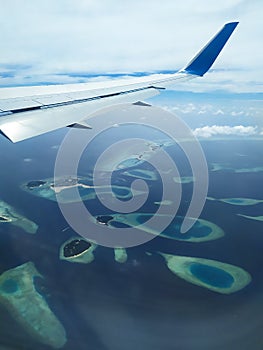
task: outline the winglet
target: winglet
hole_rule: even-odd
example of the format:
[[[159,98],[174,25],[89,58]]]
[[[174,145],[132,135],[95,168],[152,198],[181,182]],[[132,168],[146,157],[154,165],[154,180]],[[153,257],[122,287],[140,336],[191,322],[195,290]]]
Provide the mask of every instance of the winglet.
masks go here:
[[[239,22],[231,22],[224,25],[224,26],[190,62],[185,68],[179,72],[186,73],[201,76],[203,76],[210,68],[223,48]]]

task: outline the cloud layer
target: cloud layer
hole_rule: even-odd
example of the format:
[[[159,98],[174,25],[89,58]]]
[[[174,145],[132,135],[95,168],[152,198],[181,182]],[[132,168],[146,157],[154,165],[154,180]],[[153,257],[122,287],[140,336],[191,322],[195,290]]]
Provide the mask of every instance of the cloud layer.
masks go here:
[[[262,50],[260,45],[262,34],[261,15],[263,6],[261,1],[225,0],[214,2],[207,0],[200,0],[197,7],[194,0],[181,1],[177,0],[137,0],[124,2],[108,0],[60,0],[32,1],[11,0],[2,3],[0,12],[1,30],[0,85],[31,83],[35,81],[56,82],[76,82],[86,80],[86,73],[125,72],[146,72],[166,69],[177,70],[184,66],[225,22],[239,19],[240,24],[233,36],[214,67],[214,71],[203,80],[180,86],[177,89],[188,89],[192,91],[209,91],[219,89],[234,91],[262,91]],[[73,72],[79,72],[79,76],[71,76]]]
[[[259,134],[258,133],[257,128],[253,126],[242,126],[244,125],[232,126],[226,125],[224,126],[215,125],[211,126],[206,126],[199,128],[197,128],[193,130],[193,134],[197,137],[208,138],[217,135],[221,135],[219,136],[226,135],[248,136]]]

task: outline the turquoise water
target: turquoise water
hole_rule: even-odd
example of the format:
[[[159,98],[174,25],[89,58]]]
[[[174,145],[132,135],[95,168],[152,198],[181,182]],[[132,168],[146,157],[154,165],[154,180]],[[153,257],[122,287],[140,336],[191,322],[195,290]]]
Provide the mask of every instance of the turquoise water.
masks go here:
[[[196,237],[196,238],[208,236],[212,231],[210,227],[203,225],[202,225],[197,221],[189,231],[182,235],[180,232],[181,224],[183,220],[182,218],[175,218],[177,219],[173,220],[172,224],[168,226],[168,228],[164,230],[163,235],[167,236],[176,237],[187,240],[188,239],[192,237]],[[175,223],[178,222],[177,224]]]
[[[214,241],[199,243],[176,241],[160,237],[141,246],[127,249],[128,259],[124,264],[116,263],[112,249],[99,247],[94,252],[94,261],[89,264],[76,264],[59,260],[59,249],[63,242],[75,235],[63,217],[56,203],[22,191],[19,186],[27,181],[34,181],[52,176],[56,152],[50,147],[58,143],[57,135],[39,139],[36,148],[36,140],[15,145],[1,139],[1,175],[0,189],[2,198],[40,226],[35,236],[25,233],[21,228],[5,223],[0,224],[0,241],[1,273],[28,261],[33,261],[44,279],[39,288],[53,311],[66,329],[68,341],[63,350],[84,350],[88,348],[98,350],[120,349],[131,350],[135,348],[145,350],[159,349],[180,350],[262,350],[263,298],[262,266],[263,262],[262,247],[263,243],[262,222],[246,219],[236,214],[262,215],[263,204],[252,206],[232,206],[216,201],[207,201],[201,217],[218,225],[226,232],[224,237]],[[251,273],[253,279],[250,285],[237,293],[226,296],[186,282],[170,272],[158,252],[213,259],[239,266]],[[210,172],[209,195],[216,198],[241,197],[263,199],[262,173],[229,173],[221,172]],[[263,162],[263,142],[226,141],[222,142],[204,142],[203,146],[208,162],[230,161],[234,168],[255,167]],[[0,347],[5,349],[48,350],[52,349],[32,339],[20,324],[13,320],[8,309],[1,305],[0,322]],[[190,272],[206,283],[223,288],[231,285],[233,277],[219,269],[193,264]],[[178,215],[182,217],[189,204],[191,188],[187,183],[183,187],[183,200]],[[85,203],[97,215],[112,215],[110,211],[93,200]],[[198,224],[186,235],[208,235],[210,228]],[[159,182],[150,181],[151,202],[160,200],[159,191],[152,185]],[[11,281],[1,286],[8,293],[15,293],[17,286]],[[157,210],[156,206],[147,203],[144,208],[145,213]],[[125,224],[112,221],[112,225],[125,228]],[[175,219],[174,228],[179,229],[181,221]],[[236,153],[246,153],[247,157],[235,157]],[[23,158],[31,158],[33,162],[23,162]],[[118,179],[114,178],[114,184],[119,185]],[[149,217],[141,216],[142,221]],[[85,169],[80,167],[83,174]]]
[[[174,238],[179,238],[183,240],[186,240],[192,237],[205,237],[209,235],[212,231],[210,227],[203,225],[199,222],[197,221],[190,230],[182,235],[180,231],[183,220],[183,218],[179,216],[176,216],[172,221],[166,229],[162,232],[162,236],[164,236]],[[136,220],[139,224],[142,224],[149,220],[149,216],[145,215],[142,213],[138,213],[138,217],[137,215]]]

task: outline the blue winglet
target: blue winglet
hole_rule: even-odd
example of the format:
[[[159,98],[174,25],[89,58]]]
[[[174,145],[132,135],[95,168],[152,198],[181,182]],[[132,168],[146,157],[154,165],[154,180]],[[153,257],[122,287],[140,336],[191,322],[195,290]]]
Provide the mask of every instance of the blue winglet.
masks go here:
[[[239,22],[231,22],[224,25],[224,26],[208,43],[191,61],[181,72],[185,72],[191,74],[202,76],[208,71],[214,62],[226,43]]]

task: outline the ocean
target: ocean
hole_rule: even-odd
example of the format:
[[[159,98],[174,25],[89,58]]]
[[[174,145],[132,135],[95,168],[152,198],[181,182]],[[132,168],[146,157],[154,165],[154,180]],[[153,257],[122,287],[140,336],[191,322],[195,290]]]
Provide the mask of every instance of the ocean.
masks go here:
[[[60,246],[68,239],[76,235],[65,220],[56,202],[32,195],[20,188],[26,181],[46,179],[53,176],[55,158],[58,147],[66,131],[63,129],[50,135],[44,135],[37,141],[32,139],[18,144],[12,144],[2,137],[0,141],[1,166],[0,199],[12,206],[20,213],[37,224],[39,228],[35,234],[29,234],[19,227],[6,223],[0,223],[0,275],[31,260],[43,278],[35,278],[36,291],[42,296],[65,329],[67,338],[63,349],[129,350],[136,348],[140,350],[202,350],[206,349],[221,350],[261,350],[263,346],[262,328],[263,284],[261,268],[263,264],[262,245],[262,222],[237,215],[258,216],[263,215],[262,159],[263,153],[262,140],[250,138],[227,138],[201,141],[209,169],[209,179],[208,198],[200,217],[217,225],[224,231],[224,236],[219,239],[201,242],[185,242],[157,236],[147,243],[127,249],[128,258],[125,263],[115,262],[113,249],[100,246],[94,251],[94,261],[88,264],[74,263],[58,259]],[[232,294],[222,294],[194,284],[181,278],[170,270],[160,253],[214,260],[240,267],[249,273],[252,279],[250,283],[242,289]],[[4,303],[0,303],[0,349],[52,349],[32,336]],[[184,183],[183,188],[183,201],[179,209],[179,214],[185,213],[194,183]],[[234,205],[220,200],[231,198],[242,198],[257,199],[259,203],[252,205]],[[148,183],[154,193],[149,198],[160,199],[159,179]],[[133,179],[119,171],[115,178],[116,183],[130,184]],[[80,175],[85,176],[93,165],[89,160],[89,169],[85,169],[86,155],[80,167]],[[94,200],[85,204],[98,214],[101,209]],[[130,167],[151,170],[146,163]],[[155,205],[143,206],[143,211],[153,212]],[[178,150],[170,146],[166,148],[173,156]],[[189,176],[189,167],[185,166],[183,176]]]

